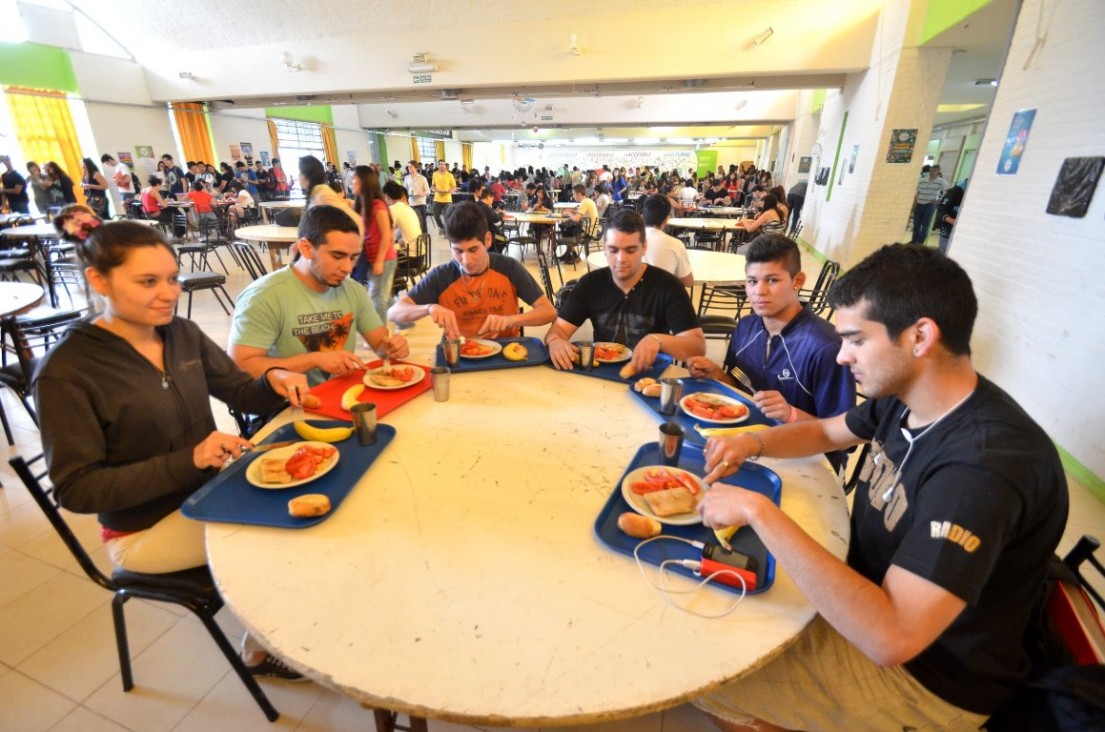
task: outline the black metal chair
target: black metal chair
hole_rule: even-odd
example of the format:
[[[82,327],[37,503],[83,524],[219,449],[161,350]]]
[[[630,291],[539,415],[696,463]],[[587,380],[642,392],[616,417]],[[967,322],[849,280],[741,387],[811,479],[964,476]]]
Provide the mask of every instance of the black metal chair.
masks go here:
[[[191,318],[193,294],[198,291],[210,290],[226,314],[230,316],[235,303],[225,288],[226,276],[222,274],[209,271],[201,271],[199,272],[183,272],[177,277],[182,289],[182,294],[187,294],[188,302],[186,318]],[[222,297],[226,297],[226,303],[223,302]]]
[[[408,245],[407,253],[398,256],[396,271],[393,283],[393,294],[397,294],[412,287],[430,268],[431,255],[430,251],[431,245],[430,235],[426,232],[417,237],[412,245]]]
[[[804,288],[799,291],[799,298],[803,303],[807,304],[814,313],[827,319],[832,317],[833,309],[828,302],[828,291],[840,275],[841,267],[840,263],[830,260],[825,260],[817,279],[811,288]]]
[[[706,338],[730,340],[740,316],[752,311],[743,285],[715,285],[705,284],[702,289],[698,311],[698,317]]]
[[[551,304],[555,301],[555,292],[552,284],[546,252],[538,247],[537,252],[538,265],[540,280],[546,296]]]
[[[10,388],[17,396],[34,422],[38,425],[38,417],[29,400],[30,380],[41,356],[58,340],[70,325],[83,317],[83,313],[75,310],[63,311],[45,309],[37,314],[5,319],[3,334],[4,364],[0,368],[0,385]],[[6,417],[0,408],[0,416],[9,444],[14,444]],[[15,362],[7,363],[7,352],[14,352],[17,358]]]
[[[257,251],[247,241],[236,241],[231,244],[230,250],[241,267],[250,275],[251,279],[255,280],[268,273]]]
[[[187,609],[197,616],[270,722],[276,721],[280,716],[243,662],[237,650],[229,641],[214,618],[223,605],[207,566],[178,572],[162,574],[147,574],[116,569],[109,578],[93,562],[67,523],[56,502],[53,489],[44,488],[40,482],[42,475],[36,475],[22,456],[9,461],[14,470],[87,576],[100,586],[113,593],[112,610],[123,689],[128,692],[134,686],[123,605],[132,598],[175,604]]]

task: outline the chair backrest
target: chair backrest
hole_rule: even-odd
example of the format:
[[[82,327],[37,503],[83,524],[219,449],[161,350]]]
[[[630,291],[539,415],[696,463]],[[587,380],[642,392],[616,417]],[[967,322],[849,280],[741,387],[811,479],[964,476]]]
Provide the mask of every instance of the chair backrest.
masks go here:
[[[747,293],[743,285],[707,285],[703,286],[699,304],[698,313],[699,317],[709,314],[727,315],[737,320],[743,313],[744,309],[748,307]]]
[[[551,279],[547,257],[545,250],[541,247],[536,247],[538,263],[539,274],[546,296],[551,304],[555,299],[555,295]]]
[[[267,272],[262,261],[257,253],[249,243],[244,241],[234,241],[232,245],[232,250],[240,263],[254,281],[268,273]]]
[[[1084,535],[1062,560],[1069,567],[1084,589],[1096,602],[1101,608],[1105,610],[1105,600],[1102,595],[1085,577],[1082,573],[1082,564],[1088,564],[1097,571],[1099,576],[1098,584],[1105,584],[1105,566],[1096,558],[1095,553],[1101,546],[1101,541],[1092,536]]]
[[[417,237],[414,244],[416,261],[412,262],[414,271],[411,276],[419,276],[428,272],[431,266],[431,242],[429,233],[423,233]]]
[[[40,481],[41,476],[35,474],[26,460],[20,456],[8,460],[13,469],[85,573],[100,586],[112,591],[116,589],[114,583],[98,569],[63,517],[54,499],[53,489],[44,488]],[[33,462],[43,458],[40,454]]]
[[[832,317],[832,309],[828,302],[828,292],[840,274],[841,268],[840,264],[831,260],[826,260],[812,288],[803,288],[799,293],[799,297],[802,301],[807,303],[813,312],[826,318]]]
[[[17,355],[24,378],[29,382],[34,370],[35,360],[42,355],[59,340],[65,331],[74,323],[84,318],[82,312],[75,310],[57,312],[35,319],[16,319],[11,322],[10,329],[13,347]]]

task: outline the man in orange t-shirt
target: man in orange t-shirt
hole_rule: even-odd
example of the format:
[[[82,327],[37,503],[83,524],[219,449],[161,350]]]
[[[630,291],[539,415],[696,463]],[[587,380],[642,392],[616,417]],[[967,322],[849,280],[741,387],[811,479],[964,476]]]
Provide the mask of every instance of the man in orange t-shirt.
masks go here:
[[[444,330],[446,338],[467,337],[516,337],[520,327],[543,325],[551,322],[557,317],[554,307],[532,276],[513,258],[489,252],[492,242],[485,217],[474,203],[466,202],[452,206],[445,219],[445,231],[452,253],[453,261],[437,266],[388,310],[388,318],[401,325],[429,316]],[[519,312],[519,298],[532,307],[528,312]]]
[[[193,203],[198,226],[202,228],[204,220],[216,226],[218,222],[217,216],[213,213],[212,204],[213,196],[205,190],[204,184],[202,180],[197,180],[192,183],[192,190],[186,194],[185,199]]]

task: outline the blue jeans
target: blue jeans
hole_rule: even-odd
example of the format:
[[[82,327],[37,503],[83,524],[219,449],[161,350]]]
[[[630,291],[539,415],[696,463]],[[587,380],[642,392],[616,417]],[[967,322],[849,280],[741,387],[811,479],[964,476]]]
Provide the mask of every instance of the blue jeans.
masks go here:
[[[387,321],[387,311],[391,303],[393,282],[397,266],[397,259],[385,260],[382,274],[378,275],[372,274],[372,265],[362,258],[366,265],[365,280],[370,300],[381,320],[381,324],[386,325]]]
[[[913,244],[924,245],[927,240],[930,229],[937,204],[937,201],[923,204],[919,203],[915,206],[913,214],[913,231],[911,243]]]

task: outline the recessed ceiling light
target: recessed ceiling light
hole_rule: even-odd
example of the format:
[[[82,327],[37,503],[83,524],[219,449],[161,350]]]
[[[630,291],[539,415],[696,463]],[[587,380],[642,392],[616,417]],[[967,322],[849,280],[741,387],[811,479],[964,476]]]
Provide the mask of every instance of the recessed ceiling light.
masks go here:
[[[973,83],[977,86],[991,86],[995,87],[998,86],[998,80],[991,78],[980,78]]]

